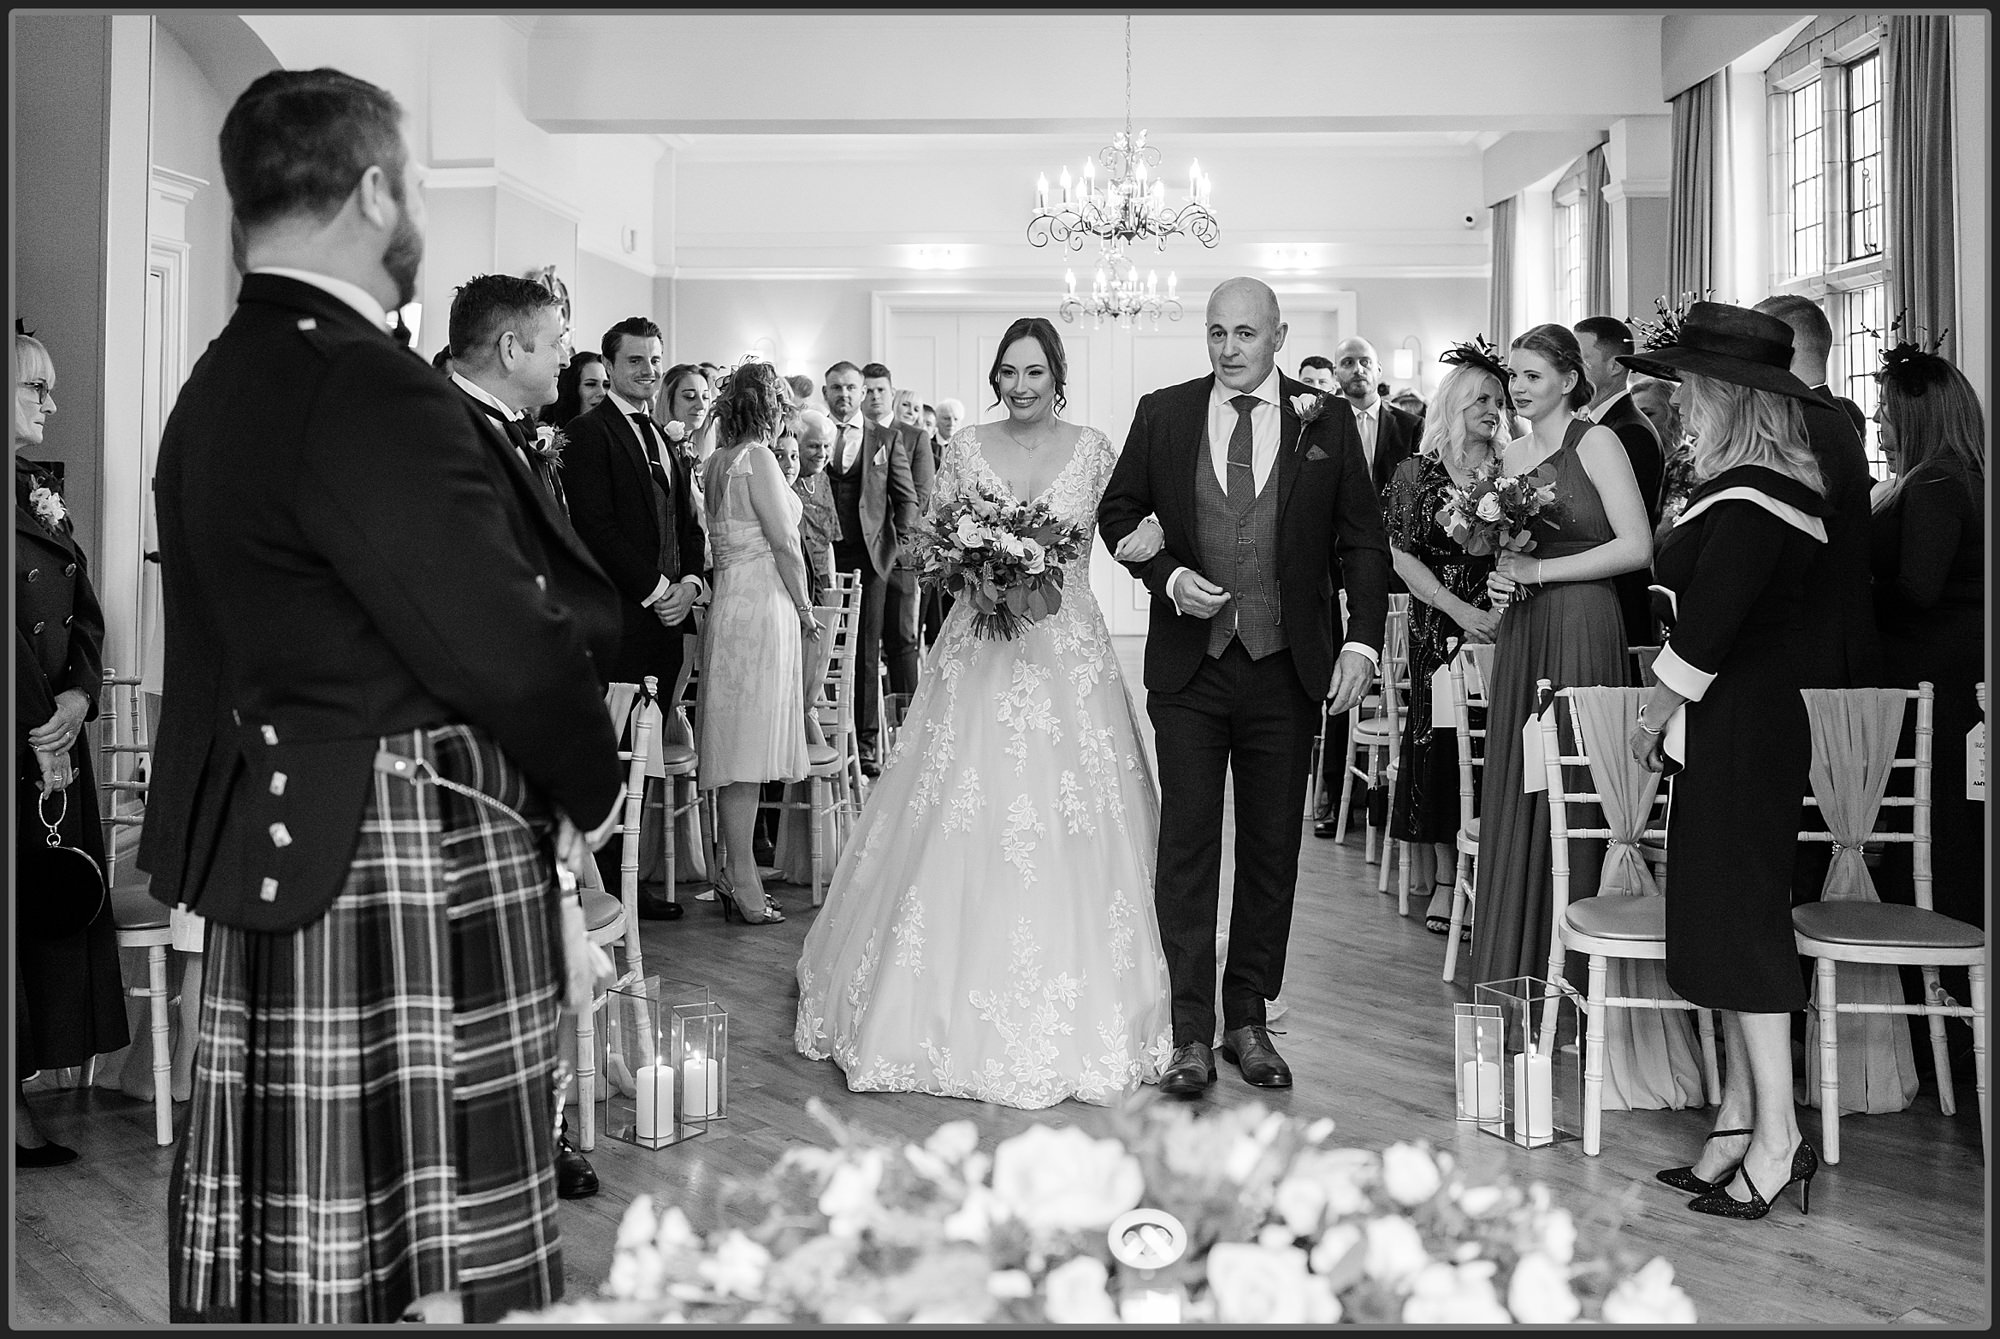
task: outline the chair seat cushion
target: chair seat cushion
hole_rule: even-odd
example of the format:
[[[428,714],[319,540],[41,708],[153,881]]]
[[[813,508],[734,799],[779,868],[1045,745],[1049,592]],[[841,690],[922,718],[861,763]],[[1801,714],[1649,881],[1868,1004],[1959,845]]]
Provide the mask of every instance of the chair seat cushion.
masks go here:
[[[658,747],[660,766],[669,772],[688,771],[697,766],[697,755],[695,749],[687,745],[669,743]]]
[[[1794,927],[1804,939],[1854,946],[1872,945],[1915,950],[1969,950],[1981,948],[1985,939],[1979,928],[1932,911],[1908,905],[1851,900],[1809,903],[1793,908]]]
[[[1613,896],[1584,898],[1571,903],[1565,913],[1565,921],[1575,932],[1595,938],[1639,942],[1664,940],[1664,898],[1656,896]]]
[[[600,931],[614,924],[623,913],[623,905],[620,900],[601,890],[585,888],[581,891],[582,907],[586,932]]]
[[[816,771],[822,769],[835,767],[842,759],[841,752],[832,745],[823,743],[808,744],[809,766]]]
[[[1350,740],[1386,743],[1389,737],[1389,727],[1387,719],[1382,716],[1361,721],[1353,727],[1350,733]]]
[[[121,880],[109,889],[115,928],[123,930],[166,929],[171,921],[171,910],[150,895],[150,877],[140,874],[129,881]]]
[[[1475,816],[1461,826],[1458,833],[1459,837],[1466,839],[1476,844],[1479,839],[1481,821],[1479,816]]]

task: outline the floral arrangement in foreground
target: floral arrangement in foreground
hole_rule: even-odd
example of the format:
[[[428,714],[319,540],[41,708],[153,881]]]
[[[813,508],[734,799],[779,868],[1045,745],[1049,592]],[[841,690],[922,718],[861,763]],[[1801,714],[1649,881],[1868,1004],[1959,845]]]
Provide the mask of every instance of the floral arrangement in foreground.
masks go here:
[[[1524,552],[1533,547],[1528,525],[1555,501],[1554,484],[1536,486],[1524,475],[1502,475],[1496,464],[1490,464],[1477,471],[1466,486],[1448,485],[1443,494],[1445,501],[1435,517],[1437,524],[1469,554],[1477,556],[1495,553],[1503,549]]]
[[[1021,503],[980,491],[950,498],[939,505],[914,540],[924,583],[940,587],[975,608],[975,627],[985,637],[1011,639],[1061,608],[1064,564],[1080,556],[1089,539],[1087,530],[1062,523],[1045,500]]]
[[[1088,1323],[1179,1320],[1227,1323],[1694,1323],[1694,1310],[1664,1258],[1578,1257],[1572,1217],[1541,1184],[1468,1183],[1449,1154],[1402,1142],[1380,1153],[1329,1145],[1332,1120],[1300,1121],[1253,1104],[1201,1118],[1179,1105],[1149,1102],[1121,1114],[1118,1134],[1100,1139],[1074,1127],[1037,1125],[982,1154],[972,1121],[948,1122],[919,1144],[874,1136],[837,1120],[816,1098],[807,1109],[831,1134],[834,1146],[792,1149],[762,1181],[725,1196],[722,1209],[750,1226],[698,1235],[681,1209],[638,1196],[625,1213],[607,1286],[601,1298],[508,1318],[527,1323]],[[1136,1216],[1181,1232],[1171,1265],[1145,1271],[1114,1253],[1106,1228]]]

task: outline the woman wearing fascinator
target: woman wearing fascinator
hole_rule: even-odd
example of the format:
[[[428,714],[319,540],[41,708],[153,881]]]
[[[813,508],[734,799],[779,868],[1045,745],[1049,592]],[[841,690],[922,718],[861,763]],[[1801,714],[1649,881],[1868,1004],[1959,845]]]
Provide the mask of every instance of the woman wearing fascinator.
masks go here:
[[[1870,528],[1874,599],[1888,686],[1911,688],[1928,681],[1934,686],[1932,815],[1933,909],[1963,921],[1984,927],[1983,804],[1966,798],[1963,778],[1967,733],[1981,717],[1973,686],[1984,678],[1986,422],[1979,401],[1964,374],[1935,352],[1904,339],[1886,352],[1877,379],[1881,390],[1874,416],[1895,477],[1875,498]],[[1897,846],[1885,858],[1883,896],[1892,900],[1912,901],[1908,847]],[[1966,999],[1962,973],[1955,998]]]
[[[1492,642],[1501,618],[1486,594],[1486,579],[1494,566],[1493,555],[1471,555],[1436,522],[1448,489],[1466,487],[1480,471],[1489,467],[1512,434],[1506,370],[1495,347],[1478,337],[1447,350],[1438,360],[1450,367],[1428,411],[1418,452],[1398,465],[1382,496],[1382,507],[1395,571],[1412,596],[1409,620],[1412,728],[1405,731],[1389,837],[1411,844],[1413,879],[1432,883],[1434,891],[1425,916],[1426,930],[1445,935],[1450,929],[1455,834],[1459,819],[1457,753],[1452,730],[1431,730],[1431,678],[1464,641]]]

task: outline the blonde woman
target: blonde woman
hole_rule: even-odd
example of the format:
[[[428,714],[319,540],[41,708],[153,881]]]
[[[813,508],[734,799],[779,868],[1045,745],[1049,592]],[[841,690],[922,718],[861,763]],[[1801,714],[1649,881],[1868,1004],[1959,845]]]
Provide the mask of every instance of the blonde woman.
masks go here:
[[[1501,618],[1486,595],[1486,579],[1495,564],[1492,555],[1470,555],[1435,522],[1448,489],[1465,487],[1492,462],[1508,436],[1507,373],[1495,350],[1481,338],[1448,350],[1439,360],[1451,365],[1428,414],[1419,452],[1399,464],[1381,499],[1394,569],[1410,593],[1409,638],[1411,693],[1389,836],[1411,844],[1413,880],[1435,888],[1425,918],[1426,930],[1445,935],[1450,927],[1454,838],[1459,818],[1457,752],[1452,729],[1432,730],[1431,678],[1464,641],[1492,642]]]
[[[1794,943],[1791,897],[1801,795],[1807,793],[1811,742],[1796,638],[1808,570],[1826,541],[1824,487],[1800,406],[1815,394],[1790,372],[1792,330],[1775,316],[1724,304],[1696,303],[1690,309],[1677,344],[1620,361],[1681,379],[1677,397],[1691,436],[1694,490],[1660,547],[1655,575],[1674,595],[1675,621],[1654,666],[1658,679],[1628,740],[1632,753],[1649,771],[1663,769],[1665,733],[1675,712],[1685,712],[1669,825],[1666,885],[1666,973],[1671,986],[1690,1003],[1719,1012],[1726,1052],[1716,1124],[1694,1163],[1658,1173],[1662,1182],[1698,1194],[1690,1208],[1722,1217],[1760,1219],[1785,1187],[1800,1181],[1802,1212],[1819,1159],[1796,1124],[1789,1016],[1808,1002]]]

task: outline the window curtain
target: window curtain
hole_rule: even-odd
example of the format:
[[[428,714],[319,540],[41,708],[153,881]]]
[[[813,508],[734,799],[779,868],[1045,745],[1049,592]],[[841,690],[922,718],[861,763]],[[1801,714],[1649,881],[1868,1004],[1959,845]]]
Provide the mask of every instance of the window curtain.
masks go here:
[[[1488,323],[1491,342],[1504,350],[1511,340],[1511,331],[1516,220],[1516,199],[1509,197],[1492,205],[1490,309]]]
[[[1583,297],[1586,316],[1611,314],[1611,230],[1610,207],[1604,193],[1609,181],[1605,144],[1599,144],[1586,155],[1580,195],[1580,217],[1583,272]]]
[[[1719,72],[1672,98],[1670,202],[1666,272],[1668,301],[1674,302],[1684,293],[1705,294],[1713,288],[1713,206],[1716,184],[1716,139],[1722,128],[1719,122],[1723,74]]]
[[[1953,103],[1950,17],[1940,15],[1892,15],[1887,18],[1884,39],[1887,257],[1890,263],[1890,314],[1905,313],[1905,329],[1928,343],[1944,336],[1947,342],[1940,352],[1951,357],[1956,311]]]

